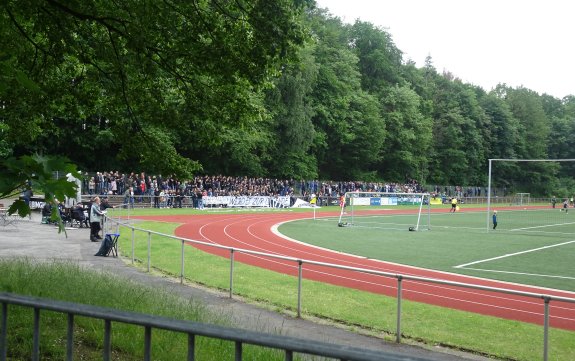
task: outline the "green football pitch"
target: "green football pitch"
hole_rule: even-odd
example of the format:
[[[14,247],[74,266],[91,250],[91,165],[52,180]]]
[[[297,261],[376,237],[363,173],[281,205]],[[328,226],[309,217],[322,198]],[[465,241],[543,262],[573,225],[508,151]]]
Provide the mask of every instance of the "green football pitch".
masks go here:
[[[486,212],[469,210],[452,213],[446,208],[429,214],[431,230],[427,230],[427,215],[423,215],[418,232],[411,232],[407,229],[416,222],[417,214],[394,214],[402,211],[399,207],[383,212],[364,212],[351,218],[348,214],[342,219],[350,226],[338,227],[339,217],[322,217],[285,223],[279,227],[279,232],[297,240],[317,246],[373,259],[472,276],[563,290],[575,291],[575,208],[568,213],[555,209],[498,209],[498,226],[496,230],[491,229],[491,218]]]

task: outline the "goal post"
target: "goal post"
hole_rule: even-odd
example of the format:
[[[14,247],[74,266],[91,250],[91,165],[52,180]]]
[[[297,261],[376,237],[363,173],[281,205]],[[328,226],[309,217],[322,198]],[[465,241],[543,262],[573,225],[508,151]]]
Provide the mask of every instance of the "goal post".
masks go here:
[[[501,181],[502,173],[511,179],[506,179],[505,185],[510,184],[513,182],[519,183],[518,189],[511,189],[514,193],[514,197],[511,201],[511,206],[517,201],[523,206],[531,205],[534,197],[549,197],[554,193],[548,194],[543,193],[556,192],[560,190],[555,187],[559,187],[568,192],[560,184],[556,179],[562,178],[574,178],[572,174],[575,168],[575,159],[518,159],[511,158],[507,159],[488,159],[488,179],[487,198],[486,221],[486,228],[488,232],[491,230],[491,223],[494,200],[496,196],[494,190],[498,187],[502,187],[494,179],[494,173],[499,173],[496,180]],[[568,197],[568,194],[554,194],[561,198]],[[493,169],[499,165],[499,169]],[[509,198],[507,198],[507,204],[509,204]],[[569,162],[573,164],[564,164]]]
[[[403,229],[411,231],[418,231],[424,229],[431,230],[430,205],[430,193],[406,193],[384,192],[359,192],[358,191],[345,193],[340,203],[340,213],[338,224],[340,227],[349,226],[357,226],[377,228],[399,229]],[[381,212],[373,212],[382,207],[394,207],[396,206],[415,206],[402,208],[400,214],[395,213],[382,215]]]
[[[531,195],[531,193],[515,193],[510,203],[510,206],[526,206],[530,205]]]

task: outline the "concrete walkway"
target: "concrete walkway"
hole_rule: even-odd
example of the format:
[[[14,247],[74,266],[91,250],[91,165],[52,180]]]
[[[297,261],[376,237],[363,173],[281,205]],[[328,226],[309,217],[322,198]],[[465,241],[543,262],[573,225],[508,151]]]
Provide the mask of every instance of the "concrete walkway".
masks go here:
[[[89,229],[83,228],[67,229],[67,236],[59,234],[56,226],[41,224],[39,214],[34,214],[31,219],[20,220],[16,225],[0,226],[0,258],[24,257],[40,260],[63,260],[76,262],[84,267],[107,272],[154,287],[161,288],[173,294],[177,294],[188,299],[192,298],[205,304],[208,309],[219,314],[229,314],[233,320],[235,327],[264,332],[274,333],[338,344],[397,353],[412,357],[426,358],[432,360],[460,361],[465,360],[488,360],[483,357],[440,348],[391,343],[376,337],[360,335],[341,328],[309,320],[290,317],[229,298],[228,294],[193,286],[181,285],[178,280],[143,272],[130,265],[130,261],[112,257],[94,257],[101,243],[89,242]]]

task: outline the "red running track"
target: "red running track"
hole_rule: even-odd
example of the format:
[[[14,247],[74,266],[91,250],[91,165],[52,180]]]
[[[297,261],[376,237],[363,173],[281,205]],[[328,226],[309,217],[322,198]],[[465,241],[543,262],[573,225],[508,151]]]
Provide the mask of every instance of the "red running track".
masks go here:
[[[278,224],[292,220],[310,218],[308,213],[268,213],[264,214],[219,214],[184,216],[153,216],[136,218],[182,223],[176,230],[176,236],[226,246],[314,261],[400,274],[445,280],[564,297],[575,298],[575,293],[515,284],[401,265],[344,254],[297,242],[280,235],[273,231]],[[540,299],[422,282],[404,280],[402,285],[404,298],[414,301],[492,316],[543,325],[544,301]],[[303,273],[304,278],[395,297],[397,293],[397,281],[392,278],[333,268],[304,264]],[[234,254],[234,259],[240,262],[296,276],[298,272],[297,263],[245,254],[239,252]],[[575,304],[555,301],[550,302],[550,326],[575,331]],[[210,253],[229,258],[229,251],[211,247],[194,245],[198,248]],[[318,212],[316,216],[335,216],[333,212]]]

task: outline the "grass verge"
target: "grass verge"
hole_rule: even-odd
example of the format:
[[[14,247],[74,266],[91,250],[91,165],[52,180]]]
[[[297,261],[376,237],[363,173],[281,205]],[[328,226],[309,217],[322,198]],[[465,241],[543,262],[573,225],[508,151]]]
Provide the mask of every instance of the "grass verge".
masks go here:
[[[87,270],[74,263],[64,262],[36,263],[27,259],[16,259],[12,260],[0,260],[0,291],[112,308],[122,310],[206,323],[229,326],[228,316],[208,312],[202,304],[144,285],[138,284],[114,275]],[[8,306],[7,344],[9,360],[30,360],[32,352],[33,309],[19,306]],[[64,360],[66,356],[66,335],[67,315],[43,310],[40,319],[40,349],[43,360]],[[76,317],[74,333],[74,360],[101,360],[103,345],[103,321],[84,317]],[[113,322],[112,333],[113,360],[143,360],[144,331],[142,327]],[[187,335],[179,333],[159,330],[154,330],[152,341],[152,360],[184,360],[187,354]],[[196,337],[196,358],[202,360],[234,359],[235,345],[231,342],[202,337]],[[283,354],[279,351],[259,347],[245,346],[244,351],[245,360],[283,360]]]

